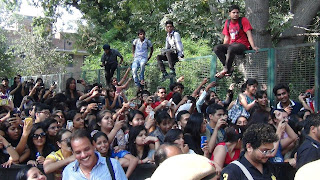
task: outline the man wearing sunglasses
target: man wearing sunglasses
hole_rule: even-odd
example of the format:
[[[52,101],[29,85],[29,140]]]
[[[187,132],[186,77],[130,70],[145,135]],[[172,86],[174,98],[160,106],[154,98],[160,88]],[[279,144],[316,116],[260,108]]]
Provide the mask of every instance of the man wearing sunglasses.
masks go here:
[[[272,165],[268,160],[272,155],[271,155],[274,151],[274,147],[273,143],[278,141],[278,137],[275,132],[273,128],[269,125],[265,124],[252,124],[246,131],[243,136],[243,140],[244,154],[236,161],[234,161],[224,168],[221,174],[221,180],[229,180],[264,179],[277,179],[274,173],[274,169]]]

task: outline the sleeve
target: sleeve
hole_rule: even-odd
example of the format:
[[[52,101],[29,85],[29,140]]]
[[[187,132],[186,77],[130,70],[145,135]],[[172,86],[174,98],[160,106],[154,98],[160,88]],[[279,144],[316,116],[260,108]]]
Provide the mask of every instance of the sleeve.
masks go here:
[[[153,46],[152,42],[148,39],[147,44],[148,47],[152,47]]]
[[[124,133],[121,128],[117,133],[116,135],[117,143],[119,147],[119,148],[124,149],[125,149],[126,143]]]
[[[178,52],[178,56],[182,56],[184,54],[183,50],[183,46],[180,35],[178,32],[174,32],[174,36],[176,43],[177,50]]]
[[[304,165],[310,162],[318,159],[318,153],[316,148],[310,147],[309,148],[305,148],[297,152],[297,157],[296,168],[298,169]]]
[[[168,35],[166,38],[165,49],[170,49],[170,45],[168,41]]]
[[[205,91],[203,91],[201,95],[197,101],[196,103],[196,107],[198,112],[201,113],[201,107],[205,101],[205,96],[206,98],[207,92]]]
[[[121,166],[118,160],[111,158],[109,159],[111,160],[115,175],[115,179],[123,180],[127,180],[127,178],[122,167]]]
[[[121,58],[122,58],[122,56],[118,50],[115,50],[116,55]]]
[[[55,152],[51,152],[46,158],[47,159],[51,159],[55,161],[57,161],[57,159],[55,155]]]
[[[222,33],[223,35],[230,36],[229,32],[227,28],[227,24],[228,20],[226,20],[225,23]]]
[[[246,17],[242,17],[242,21],[243,31],[246,32],[249,30],[252,30],[253,29],[249,21]]]
[[[220,180],[235,180],[242,179],[240,174],[237,173],[239,172],[235,172],[239,170],[241,171],[240,168],[236,167],[236,165],[230,164],[228,166],[223,169],[221,173]]]
[[[103,53],[103,55],[101,57],[101,62],[105,62],[105,53]]]
[[[137,39],[134,39],[133,41],[133,45],[136,45]]]

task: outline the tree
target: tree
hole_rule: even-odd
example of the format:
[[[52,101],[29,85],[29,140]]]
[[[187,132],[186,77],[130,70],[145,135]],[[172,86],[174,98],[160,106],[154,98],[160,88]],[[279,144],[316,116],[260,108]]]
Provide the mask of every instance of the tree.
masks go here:
[[[0,77],[4,77],[5,76],[9,77],[13,77],[15,72],[14,69],[15,71],[13,64],[14,57],[12,51],[7,44],[7,39],[5,35],[5,31],[1,28],[0,29]]]

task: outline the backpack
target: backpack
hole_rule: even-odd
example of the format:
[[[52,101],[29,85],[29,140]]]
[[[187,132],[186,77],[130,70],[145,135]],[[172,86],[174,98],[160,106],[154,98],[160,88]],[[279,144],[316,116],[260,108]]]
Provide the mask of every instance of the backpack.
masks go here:
[[[238,20],[238,22],[240,30],[243,30],[242,19],[242,17],[239,17]],[[229,24],[230,26],[231,19],[228,19],[227,22],[227,30],[229,34]],[[250,45],[249,50],[252,50],[252,48]],[[247,37],[246,33],[245,34]]]
[[[238,22],[240,29],[243,30],[242,19],[242,17],[239,17]],[[229,27],[231,20],[232,19],[228,19],[227,22],[227,28],[229,34]]]

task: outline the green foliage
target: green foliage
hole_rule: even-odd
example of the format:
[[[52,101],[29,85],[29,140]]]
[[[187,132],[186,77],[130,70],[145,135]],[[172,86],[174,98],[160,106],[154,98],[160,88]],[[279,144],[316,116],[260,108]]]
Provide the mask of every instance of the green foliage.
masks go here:
[[[12,51],[7,44],[7,39],[4,33],[5,32],[1,27],[0,30],[0,60],[1,58],[0,65],[0,77],[6,76],[9,77],[13,77],[15,72],[13,63],[14,57]]]

